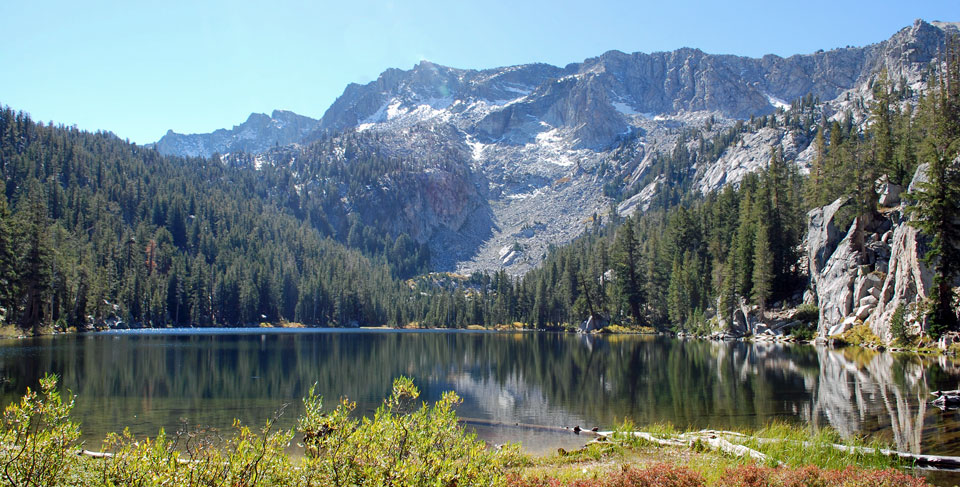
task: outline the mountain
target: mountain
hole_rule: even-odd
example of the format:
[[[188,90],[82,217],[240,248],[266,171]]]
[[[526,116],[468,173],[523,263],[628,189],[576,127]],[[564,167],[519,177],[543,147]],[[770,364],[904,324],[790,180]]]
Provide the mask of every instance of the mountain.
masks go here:
[[[283,110],[274,110],[270,116],[259,113],[251,114],[245,122],[230,129],[221,129],[209,134],[179,134],[169,130],[155,145],[161,154],[188,157],[209,157],[215,153],[225,153],[241,151],[255,153],[261,152],[278,145],[282,146],[297,142],[310,132],[316,128],[318,121],[314,119]]]
[[[163,153],[191,155],[238,151],[261,152],[255,169],[265,164],[283,165],[309,156],[321,160],[358,160],[373,152],[407,160],[443,161],[451,174],[459,174],[457,185],[388,185],[368,190],[386,196],[369,200],[393,203],[363,217],[388,222],[392,235],[405,233],[430,246],[432,269],[463,272],[503,269],[522,275],[541,261],[549,246],[570,241],[615,204],[620,214],[629,214],[690,186],[706,193],[737,181],[767,164],[771,147],[780,147],[787,159],[805,169],[812,157],[811,143],[817,124],[849,116],[856,125],[865,123],[872,85],[883,68],[896,83],[915,91],[922,88],[929,64],[958,24],[918,21],[884,41],[863,47],[849,47],[787,57],[769,55],[759,58],[710,54],[691,48],[649,54],[614,51],[563,67],[533,64],[482,70],[455,69],[424,61],[409,70],[389,69],[367,85],[350,84],[315,125],[306,120],[281,141],[271,129],[254,130],[251,126],[272,127],[274,118],[207,135],[175,136],[169,133],[157,145]],[[366,148],[330,146],[328,142],[347,132],[363,134]],[[297,184],[318,187],[323,184],[309,172],[297,172]],[[326,140],[325,151],[311,151],[305,146]],[[296,141],[301,147],[285,150],[269,148]],[[437,162],[422,166],[424,175],[439,169]],[[434,210],[422,211],[418,201],[432,201]],[[438,219],[436,208],[446,208],[445,218]]]

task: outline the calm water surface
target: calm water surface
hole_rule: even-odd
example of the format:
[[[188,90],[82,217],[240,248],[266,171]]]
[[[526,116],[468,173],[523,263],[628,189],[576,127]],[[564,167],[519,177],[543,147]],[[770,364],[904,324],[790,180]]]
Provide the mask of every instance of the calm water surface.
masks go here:
[[[757,428],[773,420],[832,427],[845,435],[876,436],[911,452],[960,454],[960,423],[956,412],[943,412],[927,404],[930,390],[958,388],[960,369],[952,361],[853,349],[835,350],[805,346],[688,341],[648,336],[593,337],[544,333],[427,332],[355,330],[294,331],[281,330],[209,333],[184,332],[69,335],[0,342],[0,404],[15,400],[45,372],[60,374],[62,386],[78,394],[74,417],[81,421],[88,447],[96,448],[106,433],[129,426],[136,435],[155,435],[160,427],[173,432],[183,423],[228,429],[234,418],[259,425],[288,403],[281,424],[291,428],[301,410],[300,401],[314,382],[331,407],[341,395],[357,401],[359,411],[371,412],[389,391],[392,380],[401,375],[413,377],[425,400],[437,400],[443,391],[454,390],[465,400],[458,410],[487,442],[519,441],[531,453],[581,445],[586,439],[572,434],[514,427],[515,423],[608,429],[627,417],[638,424],[669,421],[680,427]]]

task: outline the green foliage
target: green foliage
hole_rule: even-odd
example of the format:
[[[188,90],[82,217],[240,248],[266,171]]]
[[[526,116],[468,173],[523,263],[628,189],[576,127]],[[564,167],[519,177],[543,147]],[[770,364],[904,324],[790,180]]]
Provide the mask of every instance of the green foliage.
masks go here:
[[[797,307],[796,311],[793,316],[793,319],[806,323],[811,323],[816,324],[819,319],[819,309],[817,305],[812,303],[804,303]]]
[[[69,415],[74,405],[73,397],[65,402],[56,388],[57,377],[48,375],[41,379],[39,393],[28,388],[22,399],[7,406],[0,424],[0,463],[4,485],[19,486],[53,486],[66,484],[78,452],[77,441],[80,435],[79,425],[69,419]]]
[[[330,414],[322,414],[322,400],[312,389],[304,401],[306,410],[297,427],[303,436],[307,459],[303,468],[309,485],[495,485],[502,482],[504,454],[489,450],[472,434],[465,433],[452,408],[461,401],[453,392],[446,392],[434,406],[415,404],[420,393],[409,378],[399,378],[394,383],[392,393],[370,418],[355,419],[349,416],[355,404],[343,400]]]
[[[841,334],[834,336],[839,342],[851,345],[867,347],[881,347],[885,345],[881,339],[875,335],[868,325],[864,324],[857,324]]]
[[[104,486],[149,485],[228,486],[284,485],[290,482],[294,465],[284,449],[289,446],[293,433],[289,431],[271,432],[272,421],[268,421],[258,433],[236,422],[233,431],[224,439],[218,434],[201,430],[183,431],[173,438],[168,437],[163,430],[154,438],[135,439],[126,428],[121,434],[110,434],[104,441],[103,449],[108,455],[93,464],[86,464],[88,475]]]
[[[292,456],[286,451],[295,435],[293,430],[274,431],[275,419],[255,430],[236,421],[228,434],[202,429],[182,430],[171,438],[162,429],[155,438],[135,438],[127,428],[121,434],[111,434],[104,440],[101,453],[78,455],[79,425],[68,418],[74,401],[64,403],[56,389],[55,377],[42,378],[40,394],[28,389],[22,400],[7,407],[0,430],[0,462],[4,485],[45,486],[87,485],[94,486],[148,486],[369,485],[438,486],[461,485],[502,485],[506,470],[525,461],[515,444],[492,450],[461,427],[452,408],[461,401],[453,392],[445,393],[435,405],[417,404],[419,392],[409,378],[396,379],[392,393],[371,417],[352,418],[353,404],[345,400],[332,411],[324,413],[321,400],[313,391],[303,400],[307,410],[298,423],[297,432],[303,435],[305,457]]]
[[[905,320],[905,308],[903,304],[899,304],[895,310],[891,318],[890,325],[890,332],[895,343],[902,345],[906,345],[910,343],[910,338]]]

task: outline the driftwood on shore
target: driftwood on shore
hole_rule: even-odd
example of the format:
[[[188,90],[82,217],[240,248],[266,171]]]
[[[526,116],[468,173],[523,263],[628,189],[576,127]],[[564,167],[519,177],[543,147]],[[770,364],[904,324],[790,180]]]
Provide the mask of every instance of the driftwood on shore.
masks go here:
[[[769,458],[763,453],[745,446],[732,443],[723,437],[730,437],[746,439],[750,438],[762,444],[778,443],[792,440],[785,440],[766,438],[757,438],[731,431],[703,430],[697,432],[685,433],[665,438],[661,438],[647,432],[637,431],[623,433],[663,446],[682,447],[691,447],[698,440],[703,444],[720,451],[742,457],[748,456],[764,463]],[[918,454],[888,449],[843,445],[839,444],[825,444],[830,447],[849,454],[874,454],[879,453],[886,456],[893,456],[912,462],[916,467],[952,470],[960,470],[960,457],[954,456]],[[615,433],[611,431],[598,432],[598,436],[604,440],[613,439]],[[809,442],[800,442],[799,446],[806,447],[817,446]]]
[[[685,433],[667,438],[660,438],[648,432],[636,431],[624,433],[661,446],[680,447],[692,447],[698,442],[705,446],[715,450],[741,457],[748,456],[760,462],[767,462],[769,458],[765,454],[745,446],[732,443],[719,435],[717,431],[704,430],[699,432]],[[614,437],[614,432],[598,432],[599,438],[609,439]]]
[[[465,424],[498,427],[503,427],[535,430],[558,433],[573,433],[578,435],[595,436],[599,435],[597,426],[591,429],[582,428],[578,425],[573,427],[551,426],[513,422],[508,422],[475,418],[467,418],[461,417],[458,421]]]
[[[116,454],[109,452],[92,451],[90,450],[82,449],[77,452],[77,455],[100,459],[109,459],[114,458]],[[177,462],[181,464],[197,463],[197,461],[186,458],[177,458]]]

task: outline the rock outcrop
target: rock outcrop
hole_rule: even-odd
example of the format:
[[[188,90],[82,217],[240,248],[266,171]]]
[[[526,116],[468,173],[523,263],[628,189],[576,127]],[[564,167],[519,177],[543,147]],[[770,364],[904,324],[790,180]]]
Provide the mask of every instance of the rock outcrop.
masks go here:
[[[902,208],[891,216],[897,220],[894,228],[887,237],[890,250],[890,258],[887,266],[885,278],[880,290],[876,307],[868,318],[875,335],[890,339],[890,325],[892,317],[898,306],[919,302],[926,298],[932,285],[933,271],[921,260],[925,252],[924,241],[917,228],[909,225],[909,219]],[[921,165],[916,172],[910,185],[910,191],[917,189],[918,182],[926,181],[927,165]]]
[[[912,306],[926,298],[932,284],[933,272],[921,259],[925,252],[923,236],[910,224],[905,202],[880,214],[856,218],[843,239],[836,243],[838,234],[834,218],[846,200],[840,199],[828,206],[812,210],[808,215],[807,248],[812,290],[820,310],[819,335],[825,337],[840,334],[856,324],[867,324],[878,337],[887,341],[891,340],[890,326],[892,317],[897,308],[902,305],[908,310],[908,318],[914,318]],[[911,190],[925,178],[926,166],[921,166],[917,171],[911,184]],[[858,234],[862,234],[863,246],[858,245]]]

